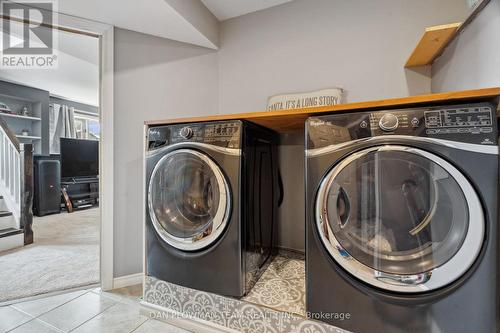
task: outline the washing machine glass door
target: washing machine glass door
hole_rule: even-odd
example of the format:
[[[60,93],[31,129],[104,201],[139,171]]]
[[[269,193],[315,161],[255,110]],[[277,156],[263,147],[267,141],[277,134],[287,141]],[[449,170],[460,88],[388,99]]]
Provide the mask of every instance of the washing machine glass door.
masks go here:
[[[152,173],[149,184],[148,197],[149,214],[156,231],[165,242],[178,249],[188,251],[195,251],[206,247],[215,242],[224,230],[229,218],[230,197],[228,183],[219,166],[207,155],[198,151],[190,149],[178,149],[163,156],[156,165]]]
[[[334,166],[321,183],[316,202],[316,222],[321,240],[338,264],[358,278],[376,287],[399,292],[423,292],[442,287],[454,281],[464,274],[475,261],[483,244],[485,224],[483,213],[478,196],[469,182],[459,170],[442,158],[423,150],[403,146],[387,145],[370,148],[354,153]]]

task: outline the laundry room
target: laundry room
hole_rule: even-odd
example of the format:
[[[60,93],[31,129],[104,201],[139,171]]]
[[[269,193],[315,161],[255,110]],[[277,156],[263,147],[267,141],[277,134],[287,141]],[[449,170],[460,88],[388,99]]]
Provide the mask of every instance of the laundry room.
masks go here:
[[[430,333],[499,331],[500,297],[500,237],[498,233],[500,69],[500,0],[258,0],[153,0],[140,6],[130,0],[44,1],[54,5],[51,10],[19,0],[11,0],[50,16],[53,21],[42,24],[47,34],[55,29],[59,49],[68,49],[82,78],[72,80],[81,87],[90,82],[84,75],[92,75],[92,103],[57,92],[49,84],[68,89],[66,68],[5,69],[14,63],[0,63],[0,141],[0,197],[19,201],[18,245],[0,249],[0,290],[0,332],[227,332],[260,333],[409,332]],[[46,94],[42,107],[33,101],[30,114],[22,115],[23,109],[9,89],[42,89]],[[43,210],[50,197],[40,187],[53,192],[52,173],[40,170],[56,160],[59,164],[56,210]],[[39,260],[36,271],[15,259],[30,249],[55,265]],[[32,147],[33,166],[27,171],[10,157]],[[28,243],[32,219],[36,226],[53,219],[57,225],[48,236],[35,227],[34,244]],[[17,12],[2,17],[26,29],[36,21]],[[61,133],[54,142],[49,128],[59,106]],[[79,175],[91,150],[94,169]],[[67,187],[89,188],[83,201]],[[4,40],[13,37],[6,25],[1,25]],[[6,48],[1,57],[23,57],[25,50],[11,56]],[[17,30],[17,48],[25,36]],[[16,124],[31,124],[26,133]],[[90,254],[82,250],[91,241]],[[63,38],[75,34],[83,40]],[[69,260],[63,250],[74,254]]]
[[[484,235],[489,232],[485,226],[469,229],[472,223],[486,223],[496,206],[484,214],[478,210],[481,204],[472,187],[483,186],[479,174],[486,172],[494,177],[498,148],[471,144],[498,141],[493,132],[497,103],[497,98],[428,95],[456,88],[456,80],[448,78],[450,70],[463,55],[453,55],[479,22],[452,23],[472,20],[466,4],[457,1],[395,4],[385,7],[389,2],[354,3],[293,1],[287,4],[223,22],[221,35],[223,45],[217,53],[219,90],[217,114],[154,118],[147,122],[146,184],[155,182],[148,164],[159,168],[157,160],[179,147],[188,150],[187,141],[212,142],[224,147],[224,126],[236,119],[259,124],[278,132],[276,158],[279,165],[274,248],[268,261],[259,261],[257,273],[249,267],[257,252],[255,234],[267,220],[251,213],[252,206],[262,214],[272,214],[272,209],[259,207],[254,201],[264,198],[245,185],[238,187],[242,228],[249,233],[242,241],[247,244],[241,255],[247,267],[235,274],[254,275],[234,294],[224,268],[209,264],[219,275],[199,281],[178,271],[189,270],[205,276],[202,261],[185,247],[179,254],[169,237],[158,237],[159,230],[169,230],[159,222],[151,230],[147,224],[157,219],[154,206],[146,207],[146,250],[144,297],[145,303],[194,316],[203,323],[205,315],[193,312],[191,303],[201,305],[200,292],[211,301],[210,314],[222,313],[213,323],[243,332],[250,331],[244,311],[257,311],[261,317],[282,318],[279,314],[291,315],[288,326],[280,327],[279,321],[269,320],[260,331],[328,331],[334,326],[354,332],[427,332],[468,331],[473,328],[486,331],[495,326],[495,316],[484,315],[484,325],[473,322],[469,325],[456,319],[469,316],[471,309],[463,307],[452,320],[444,313],[463,301],[461,294],[476,283],[489,285],[482,272],[492,263],[479,264],[477,257],[495,255],[493,248],[483,248]],[[459,126],[479,127],[484,120],[484,134],[467,138],[456,135]],[[193,143],[192,148],[201,150],[213,157],[224,173],[230,162]],[[208,119],[223,128],[213,137],[202,129]],[[466,82],[460,89],[494,87],[494,79],[489,75],[481,87]],[[223,317],[224,312],[244,313],[237,324]],[[459,163],[463,158],[482,159],[488,171],[466,161]],[[395,306],[396,295],[411,295],[405,306]],[[219,245],[205,246],[205,259],[216,253],[211,247],[223,247],[224,238]],[[255,148],[241,142],[242,156],[248,157]],[[167,302],[157,299],[159,290],[166,290],[171,299]],[[158,133],[167,130],[192,133],[182,139],[177,134]],[[231,140],[248,135],[243,124],[239,135],[231,134]],[[427,95],[432,99],[422,103],[410,97]],[[172,181],[162,188],[187,188]],[[260,220],[260,228],[248,227],[250,220]],[[473,282],[465,283],[473,270],[477,270]],[[243,166],[243,180],[253,169]],[[182,266],[174,264],[177,255],[183,258]],[[389,15],[382,26],[379,21],[384,12]],[[481,292],[468,300],[480,302]],[[161,260],[166,261],[165,272],[159,270]],[[267,253],[267,244],[261,244],[260,253]],[[232,259],[221,254],[217,257],[230,263]],[[221,306],[236,296],[229,308]],[[468,148],[455,150],[441,147],[452,146]],[[167,267],[179,268],[173,273],[167,273]],[[223,288],[217,285],[221,278],[225,281]],[[469,170],[464,177],[459,170]],[[439,219],[443,225],[432,225]],[[274,190],[267,186],[263,193]]]

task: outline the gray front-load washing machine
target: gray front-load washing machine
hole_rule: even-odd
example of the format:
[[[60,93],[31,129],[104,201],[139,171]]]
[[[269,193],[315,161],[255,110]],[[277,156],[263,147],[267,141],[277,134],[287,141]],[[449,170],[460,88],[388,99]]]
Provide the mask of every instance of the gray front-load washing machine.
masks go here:
[[[146,274],[164,281],[199,290],[237,297],[244,295],[256,281],[263,265],[273,255],[277,238],[275,221],[279,196],[277,145],[278,136],[275,132],[247,122],[227,121],[175,124],[150,127],[147,134],[146,171],[146,240]]]
[[[496,332],[499,313],[499,259],[497,224],[498,186],[498,156],[496,108],[488,103],[329,115],[309,118],[306,125],[306,148],[307,232],[306,245],[307,309],[309,316],[355,332]]]

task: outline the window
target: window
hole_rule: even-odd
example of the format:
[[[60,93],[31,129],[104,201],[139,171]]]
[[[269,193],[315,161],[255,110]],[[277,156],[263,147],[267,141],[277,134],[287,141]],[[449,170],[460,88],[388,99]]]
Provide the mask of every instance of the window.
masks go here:
[[[89,115],[80,113],[77,111],[75,111],[74,123],[75,127],[75,132],[76,138],[80,139],[99,140],[100,138],[100,125],[98,116]]]

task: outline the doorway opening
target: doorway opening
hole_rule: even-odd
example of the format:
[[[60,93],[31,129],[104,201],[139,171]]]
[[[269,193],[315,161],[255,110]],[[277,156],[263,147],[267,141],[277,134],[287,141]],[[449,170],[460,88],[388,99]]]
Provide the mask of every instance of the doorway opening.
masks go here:
[[[112,93],[110,89],[109,70],[110,62],[103,64],[103,59],[110,59],[109,44],[112,40],[112,27],[60,15],[60,22],[82,28],[82,32],[71,29],[56,27],[43,27],[52,31],[57,41],[57,67],[48,69],[3,69],[0,73],[0,102],[4,107],[0,109],[0,125],[5,138],[12,140],[13,145],[32,153],[25,166],[27,183],[32,180],[32,201],[25,202],[26,207],[16,214],[12,212],[16,210],[9,197],[25,193],[20,185],[18,192],[0,186],[0,229],[15,229],[18,235],[15,241],[0,234],[0,265],[2,269],[0,280],[0,304],[14,303],[31,297],[73,289],[102,285],[106,290],[112,287],[112,227],[112,220],[106,225],[102,224],[103,216],[112,217],[112,200],[102,202],[103,190],[112,188],[101,183],[112,184],[110,173],[112,162],[109,158],[102,160],[103,152],[112,150],[112,139],[103,144],[101,127],[104,109],[112,116]],[[10,29],[9,34],[21,30],[29,23],[10,18],[3,18],[19,29]],[[103,34],[111,29],[111,35],[103,39]],[[13,172],[11,178],[21,176],[21,172]],[[102,248],[103,238],[108,238],[108,244]],[[102,271],[103,259],[107,263],[106,271]],[[31,219],[24,217],[23,212],[27,212]],[[26,238],[27,228],[32,234]],[[20,166],[13,162],[12,169]],[[8,34],[2,30],[3,39]]]

